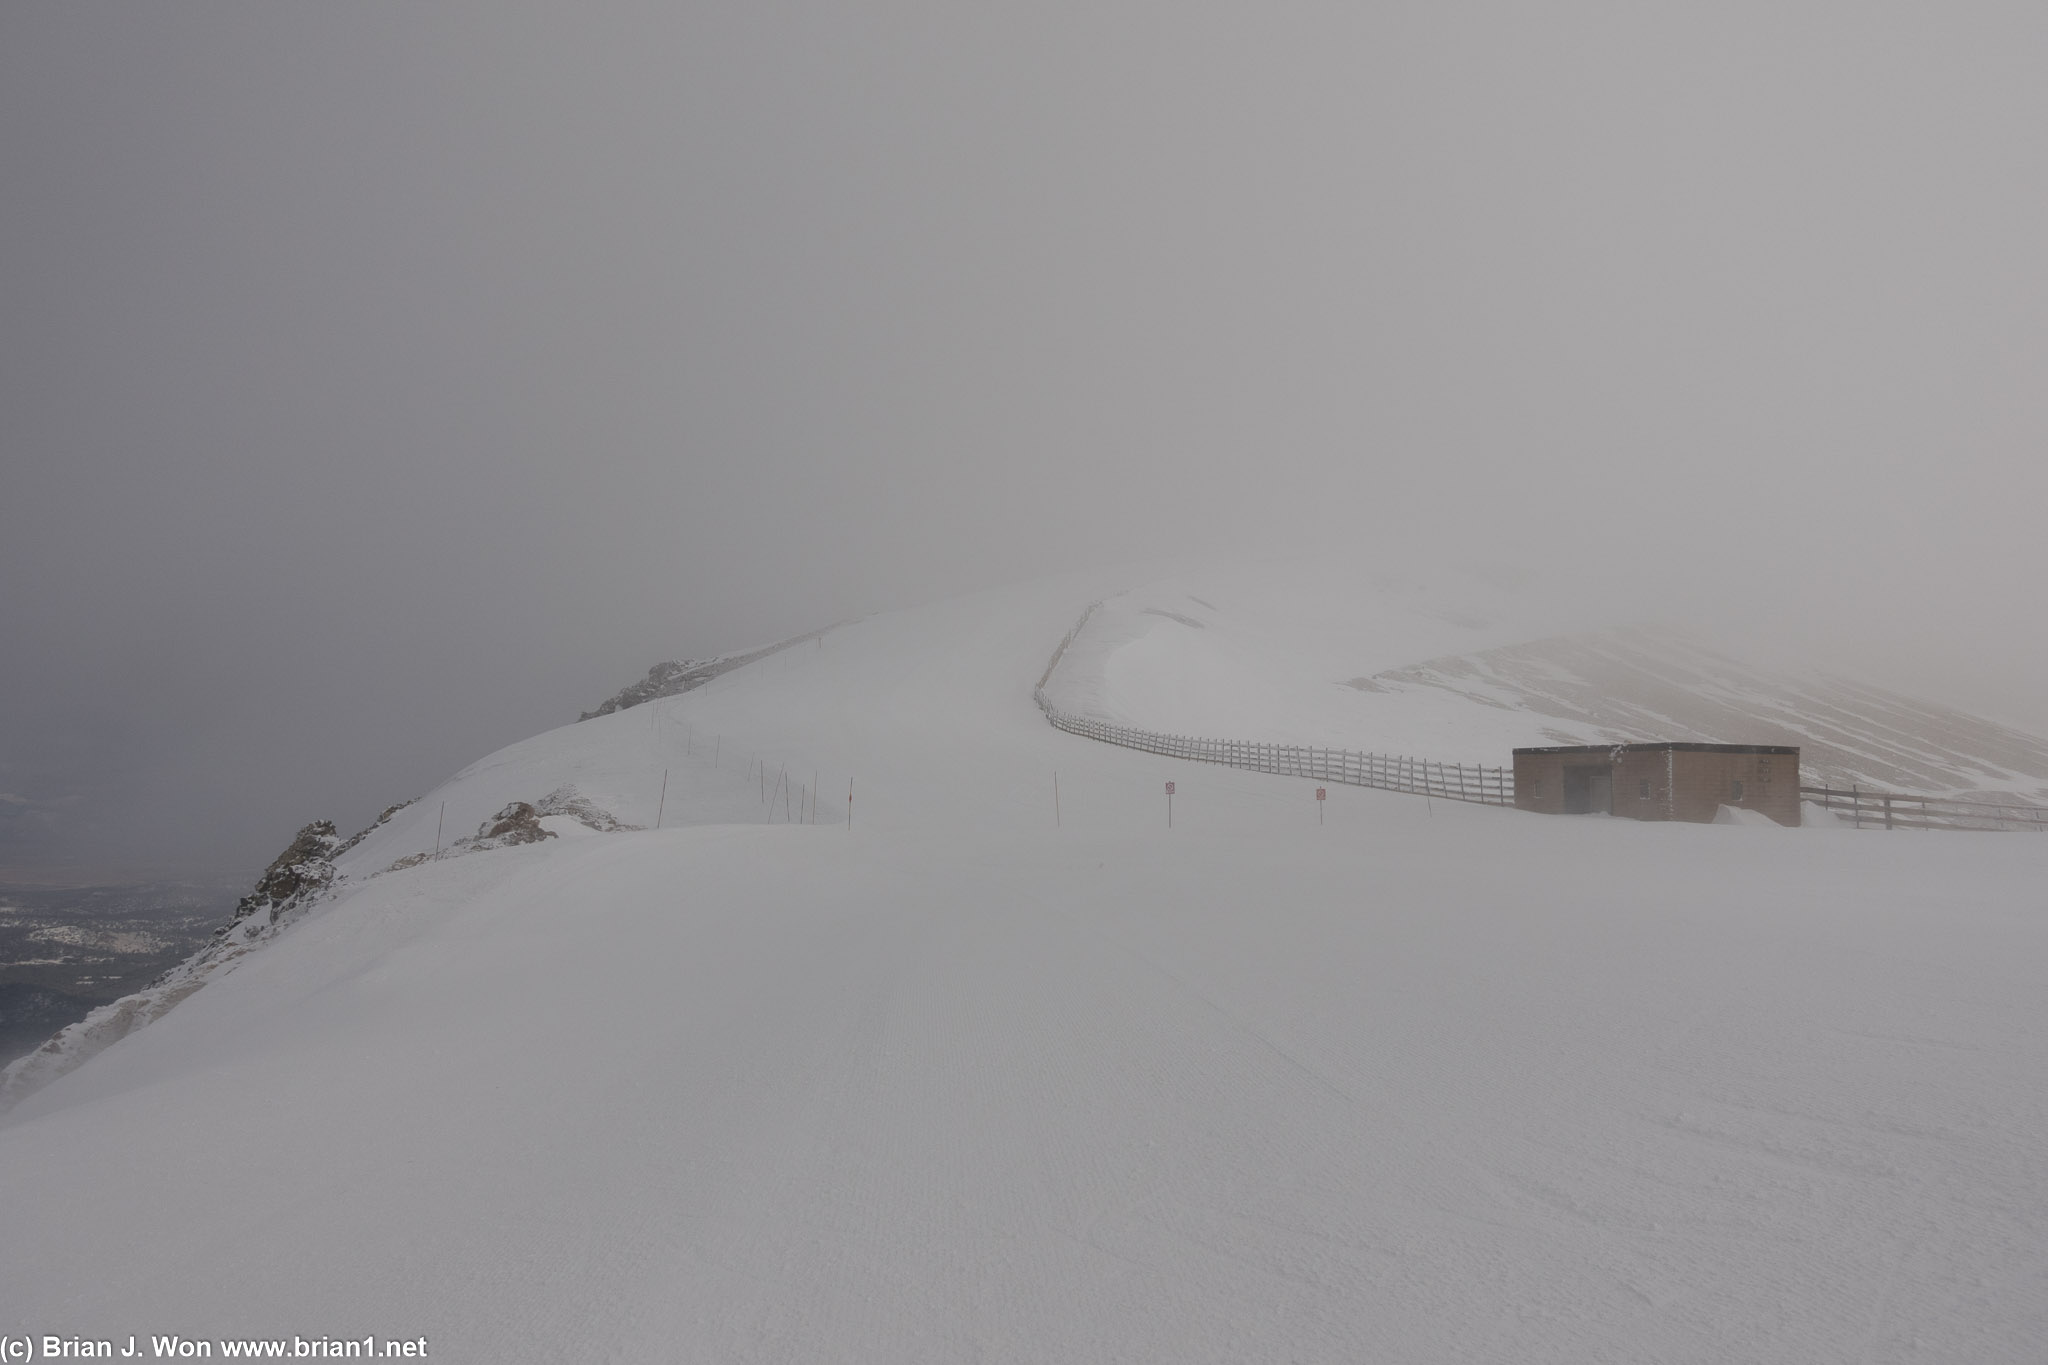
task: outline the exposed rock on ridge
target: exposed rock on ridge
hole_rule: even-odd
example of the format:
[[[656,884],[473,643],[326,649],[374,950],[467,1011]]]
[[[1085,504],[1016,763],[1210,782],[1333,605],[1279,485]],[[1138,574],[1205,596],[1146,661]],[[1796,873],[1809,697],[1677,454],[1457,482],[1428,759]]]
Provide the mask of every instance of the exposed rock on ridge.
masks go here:
[[[533,804],[522,801],[513,801],[480,826],[475,847],[498,847],[534,843],[558,836],[541,826],[539,813]]]
[[[452,841],[438,856],[445,859],[491,849],[526,844],[558,836],[538,823],[547,816],[567,816],[600,833],[637,831],[645,827],[619,821],[608,811],[587,800],[574,785],[564,785],[534,803],[514,801],[480,824],[476,834]],[[415,853],[397,860],[383,871],[399,871],[437,859],[434,853]]]
[[[64,1028],[35,1051],[17,1059],[0,1072],[0,1115],[31,1093],[72,1070],[138,1028],[157,1019],[205,984],[208,979],[281,929],[301,911],[332,894],[336,878],[335,860],[413,802],[407,801],[387,808],[373,824],[348,840],[340,839],[331,821],[316,821],[302,828],[287,848],[267,867],[250,894],[239,901],[228,922],[215,929],[211,943],[137,992],[95,1009],[83,1019]]]
[[[303,897],[326,889],[333,881],[335,870],[332,859],[344,845],[332,822],[323,820],[304,826],[284,852],[265,870],[252,893],[239,901],[228,923],[215,930],[215,938],[224,937],[237,925],[260,911],[267,911],[267,923],[273,925]]]
[[[595,710],[579,714],[579,721],[585,721],[644,703],[692,690],[725,673],[798,644],[818,638],[825,630],[817,630],[756,650],[702,660],[681,660],[658,663],[648,670],[647,677],[622,689]]]

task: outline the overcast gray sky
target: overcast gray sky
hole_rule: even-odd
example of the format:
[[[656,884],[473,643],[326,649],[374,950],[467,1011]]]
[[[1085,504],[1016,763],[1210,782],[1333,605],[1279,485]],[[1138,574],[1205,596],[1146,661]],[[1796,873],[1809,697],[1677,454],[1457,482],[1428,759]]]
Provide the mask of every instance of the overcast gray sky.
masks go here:
[[[1732,604],[1883,681],[2047,729],[2041,540],[2048,399],[2048,7],[2040,4],[893,4],[11,3],[0,29],[0,865],[253,872],[308,818],[357,825],[495,746],[571,718],[663,656],[721,651],[863,612],[1071,566],[1220,548],[1346,540],[1362,525],[1454,528],[1529,563],[1561,557],[1667,585],[1675,614]]]

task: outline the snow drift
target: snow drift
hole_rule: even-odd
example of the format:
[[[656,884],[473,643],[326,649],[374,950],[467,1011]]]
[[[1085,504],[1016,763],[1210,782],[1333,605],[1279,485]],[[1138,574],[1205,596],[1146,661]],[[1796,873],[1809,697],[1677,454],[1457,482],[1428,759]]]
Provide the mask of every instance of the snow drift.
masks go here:
[[[2029,1360],[2048,1336],[2048,922],[2041,913],[2048,840],[1574,821],[1335,788],[1321,827],[1308,784],[1096,746],[1048,728],[1030,697],[1050,650],[1087,602],[1127,586],[1082,575],[855,622],[669,697],[535,737],[482,760],[336,854],[330,893],[161,1018],[20,1103],[0,1129],[0,1333],[427,1336],[433,1359],[1725,1361]],[[1064,701],[1163,725],[1170,704],[1234,727],[1304,723],[1290,698],[1373,701],[1342,680],[1550,634],[1551,621],[1469,616],[1458,602],[1316,632],[1313,605],[1248,581],[1161,586],[1127,620],[1062,663]],[[557,837],[432,858],[435,825],[474,831],[518,801]],[[1272,637],[1271,658],[1221,649],[1225,612]],[[568,787],[615,827],[538,811]],[[1419,725],[1380,744],[1444,752]],[[1217,674],[1193,677],[1187,649],[1215,649]],[[1147,658],[1152,620],[1176,659]],[[1179,783],[1171,831],[1160,787]]]

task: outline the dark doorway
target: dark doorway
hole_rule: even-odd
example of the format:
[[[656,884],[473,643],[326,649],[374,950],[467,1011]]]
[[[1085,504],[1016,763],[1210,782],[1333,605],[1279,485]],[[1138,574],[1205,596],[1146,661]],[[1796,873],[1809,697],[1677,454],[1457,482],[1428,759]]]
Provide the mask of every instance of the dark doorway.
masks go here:
[[[1611,766],[1569,765],[1563,768],[1562,787],[1564,814],[1611,813],[1613,809]]]

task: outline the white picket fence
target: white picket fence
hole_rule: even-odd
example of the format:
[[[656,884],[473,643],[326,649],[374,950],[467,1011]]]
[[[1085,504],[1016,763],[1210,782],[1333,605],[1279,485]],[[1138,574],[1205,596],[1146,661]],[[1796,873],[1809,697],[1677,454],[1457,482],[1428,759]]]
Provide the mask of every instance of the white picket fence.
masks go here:
[[[1377,788],[1450,800],[1508,806],[1514,804],[1513,773],[1507,768],[1444,763],[1407,756],[1352,751],[1316,746],[1285,745],[1166,734],[1117,725],[1064,712],[1052,703],[1044,691],[1066,653],[1101,603],[1092,602],[1056,648],[1034,692],[1034,699],[1054,727],[1080,736],[1151,753],[1318,781]]]

